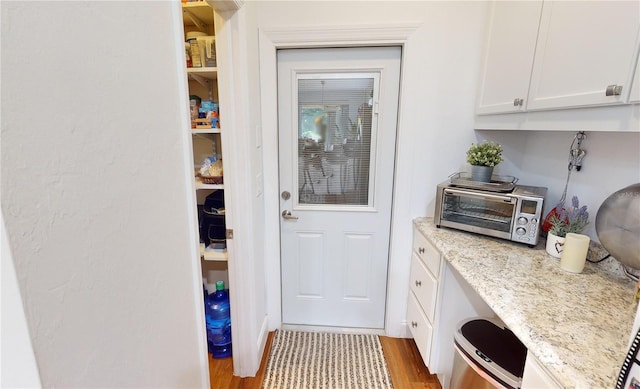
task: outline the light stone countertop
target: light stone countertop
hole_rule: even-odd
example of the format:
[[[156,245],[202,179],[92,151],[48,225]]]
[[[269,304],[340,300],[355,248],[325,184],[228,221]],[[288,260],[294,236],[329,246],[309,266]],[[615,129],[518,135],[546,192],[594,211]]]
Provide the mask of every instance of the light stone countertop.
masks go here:
[[[635,287],[633,283],[619,273],[619,263],[611,258],[596,265],[588,262],[582,274],[573,274],[560,269],[558,260],[548,255],[544,249],[544,239],[534,248],[525,245],[446,228],[436,228],[432,218],[416,218],[414,224],[511,330],[558,381],[567,388],[614,388],[621,364],[625,357],[637,306],[634,300]]]

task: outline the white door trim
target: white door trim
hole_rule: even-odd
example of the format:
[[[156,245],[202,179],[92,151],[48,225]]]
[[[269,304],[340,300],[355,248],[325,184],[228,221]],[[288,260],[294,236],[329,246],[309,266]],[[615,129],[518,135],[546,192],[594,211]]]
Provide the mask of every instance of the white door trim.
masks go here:
[[[259,28],[260,89],[263,157],[265,219],[264,248],[267,295],[267,309],[270,331],[281,327],[281,301],[279,203],[278,142],[277,77],[277,63],[276,50],[286,48],[335,47],[392,45],[402,47],[401,72],[401,83],[399,97],[396,160],[402,151],[399,143],[404,133],[402,126],[402,102],[406,92],[402,80],[405,68],[410,36],[420,27],[421,23],[401,23],[403,24],[344,26],[307,26],[280,28]],[[410,220],[401,220],[402,215],[409,215],[410,192],[399,193],[394,185],[388,279],[394,274],[394,253],[396,249],[393,237],[401,223],[410,223]],[[406,325],[401,325],[399,318],[405,318],[405,313],[395,311],[388,306],[385,321],[385,330],[388,335],[401,336],[406,335]],[[395,286],[392,282],[388,282],[387,302]]]

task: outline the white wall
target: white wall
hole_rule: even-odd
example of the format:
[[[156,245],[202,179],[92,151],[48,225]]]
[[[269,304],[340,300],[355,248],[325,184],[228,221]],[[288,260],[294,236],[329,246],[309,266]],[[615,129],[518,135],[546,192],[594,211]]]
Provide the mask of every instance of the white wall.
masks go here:
[[[2,206],[29,328],[43,386],[54,387],[206,387],[208,383],[197,244],[196,222],[192,217],[195,205],[188,153],[186,75],[178,70],[182,63],[181,38],[174,28],[180,17],[179,3],[157,2],[1,2],[2,21]]]
[[[634,132],[587,132],[587,137],[582,146],[587,152],[581,171],[572,171],[567,194],[568,206],[573,195],[577,195],[582,205],[587,205],[590,213],[590,223],[585,232],[593,238],[597,238],[595,230],[595,217],[602,202],[612,193],[629,185],[640,182],[640,133]],[[560,198],[566,181],[569,149],[576,133],[572,132],[497,131],[478,131],[478,139],[489,139],[502,144],[505,149],[506,161],[497,167],[496,172],[520,177],[520,183],[526,185],[544,186],[549,189],[545,207],[547,212],[556,205]]]
[[[413,218],[425,215],[434,196],[436,185],[458,169],[467,147],[474,140],[473,119],[476,80],[479,72],[481,51],[486,13],[486,2],[402,2],[392,1],[370,2],[286,2],[262,1],[245,3],[245,7],[255,7],[257,16],[256,24],[248,27],[248,35],[256,34],[258,29],[279,29],[295,26],[350,26],[357,25],[376,26],[397,23],[419,23],[419,27],[409,38],[404,55],[397,150],[395,205],[393,219],[389,272],[387,314],[387,333],[392,336],[407,336],[405,316],[409,274]],[[273,216],[273,208],[277,209],[277,174],[265,175],[266,207],[272,210],[267,216],[265,250],[269,253],[266,262],[270,326],[275,329],[280,323],[279,251],[270,250],[277,237],[277,215]],[[277,141],[273,132],[263,132],[265,153],[273,148]],[[271,154],[264,154],[265,172],[268,164],[274,164]],[[263,110],[267,102],[261,101]]]

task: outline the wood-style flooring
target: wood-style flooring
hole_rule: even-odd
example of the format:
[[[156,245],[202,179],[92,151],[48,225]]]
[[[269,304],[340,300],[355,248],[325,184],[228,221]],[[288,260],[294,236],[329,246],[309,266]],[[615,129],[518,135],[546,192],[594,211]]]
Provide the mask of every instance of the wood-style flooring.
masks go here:
[[[419,388],[436,389],[442,389],[436,375],[431,375],[421,358],[413,339],[407,339],[384,337],[380,337],[381,342],[393,385],[395,389],[415,389]],[[269,352],[274,335],[273,331],[269,335],[259,370],[255,377],[241,378],[233,375],[232,358],[214,359],[209,356],[210,381],[212,389],[260,389],[267,365]]]

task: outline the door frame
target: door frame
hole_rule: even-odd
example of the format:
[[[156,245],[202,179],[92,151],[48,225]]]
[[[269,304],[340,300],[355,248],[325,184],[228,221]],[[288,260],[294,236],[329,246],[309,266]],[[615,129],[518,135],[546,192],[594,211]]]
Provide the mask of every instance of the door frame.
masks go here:
[[[406,228],[400,224],[410,222],[401,216],[410,214],[410,191],[398,192],[398,158],[402,150],[401,141],[407,137],[401,125],[402,119],[402,102],[406,95],[403,79],[405,73],[407,53],[410,49],[409,38],[422,25],[418,23],[402,23],[400,24],[374,25],[316,26],[271,28],[259,28],[259,38],[260,91],[261,111],[265,216],[264,249],[268,323],[270,330],[279,329],[282,324],[281,293],[281,275],[279,176],[277,81],[277,49],[336,47],[401,46],[401,68],[396,141],[394,181],[387,280],[387,307],[385,315],[385,331],[387,335],[404,337],[408,336],[404,308],[399,312],[390,308],[388,303],[391,298],[396,299],[392,294],[394,290],[405,290],[406,288],[397,288],[392,278],[396,265],[393,260],[397,252],[403,255],[403,250],[394,243],[394,236]]]

